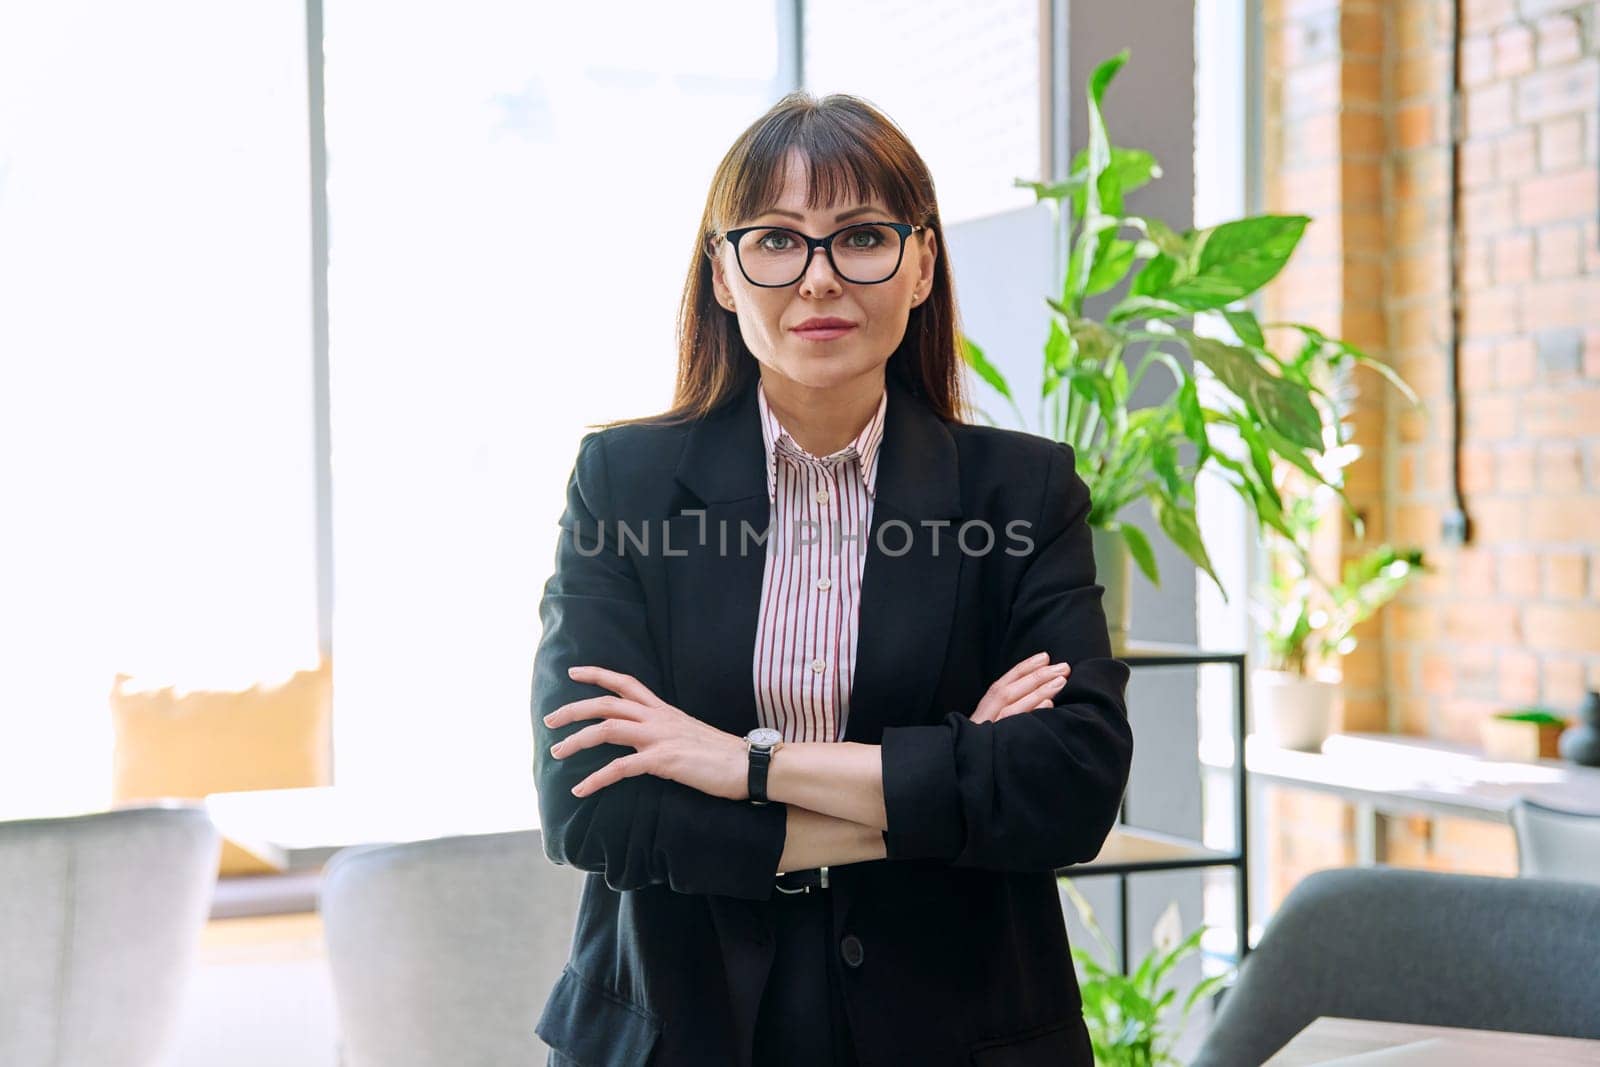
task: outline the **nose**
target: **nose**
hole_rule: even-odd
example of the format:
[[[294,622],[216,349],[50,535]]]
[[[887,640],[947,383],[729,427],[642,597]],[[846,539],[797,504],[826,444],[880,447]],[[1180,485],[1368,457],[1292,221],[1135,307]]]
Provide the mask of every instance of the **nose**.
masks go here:
[[[836,294],[842,290],[841,281],[832,266],[829,256],[824,249],[819,248],[814,250],[810,261],[801,279],[800,286],[802,292],[808,295],[816,295],[826,293]]]

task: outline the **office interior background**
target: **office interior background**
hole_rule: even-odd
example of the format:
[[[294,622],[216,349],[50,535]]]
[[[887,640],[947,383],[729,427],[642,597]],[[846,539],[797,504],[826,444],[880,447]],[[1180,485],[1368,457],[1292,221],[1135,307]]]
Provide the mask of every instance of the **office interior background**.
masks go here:
[[[1207,932],[1172,976],[1181,990],[1237,965],[1239,892],[1247,892],[1250,940],[1314,871],[1374,863],[1514,879],[1519,845],[1501,797],[1558,783],[1600,806],[1600,788],[1551,750],[1491,760],[1484,726],[1510,710],[1544,709],[1578,726],[1600,676],[1600,3],[1553,0],[1058,0],[553,4],[541,2],[226,4],[0,3],[0,823],[103,811],[150,794],[217,802],[243,904],[208,914],[171,1042],[173,1064],[338,1064],[340,1013],[310,869],[285,873],[251,830],[342,844],[510,828],[534,810],[528,694],[540,602],[577,441],[592,423],[664,409],[671,395],[682,276],[712,171],[737,133],[790,89],[864,95],[899,123],[933,169],[963,323],[1034,415],[1051,293],[1065,265],[1064,229],[1018,180],[1060,180],[1089,136],[1084,84],[1099,61],[1130,51],[1103,104],[1114,142],[1153,152],[1162,173],[1128,202],[1182,232],[1262,212],[1312,217],[1292,262],[1251,301],[1259,320],[1307,322],[1387,362],[1421,398],[1412,406],[1373,372],[1356,373],[1347,492],[1364,536],[1326,508],[1315,551],[1331,570],[1383,542],[1421,548],[1430,567],[1356,628],[1354,647],[1316,664],[1334,692],[1325,765],[1262,751],[1239,838],[1235,717],[1245,672],[1218,663],[1136,672],[1128,695],[1138,743],[1126,821],[1250,861],[1076,880],[1104,930],[1124,932],[1135,961],[1177,928]],[[1132,633],[1136,641],[1268,658],[1250,596],[1276,565],[1239,495],[1210,475],[1196,485],[1200,528],[1226,597],[1168,540],[1155,540],[1160,586],[1132,572]],[[193,693],[262,733],[216,753],[167,730]],[[1186,1058],[1204,1042],[1213,1006],[1203,1002],[1178,1044]],[[1020,425],[974,375],[973,396],[1002,426]],[[1091,944],[1080,914],[1062,898],[1074,944]],[[239,794],[290,789],[278,809]],[[1152,374],[1133,405],[1165,395]],[[1147,504],[1131,518],[1159,531]]]

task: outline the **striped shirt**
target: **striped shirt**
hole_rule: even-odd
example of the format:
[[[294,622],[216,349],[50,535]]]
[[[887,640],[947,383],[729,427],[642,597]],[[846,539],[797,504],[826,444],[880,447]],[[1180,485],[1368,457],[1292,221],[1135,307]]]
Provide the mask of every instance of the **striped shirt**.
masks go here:
[[[753,665],[753,681],[760,725],[777,729],[787,741],[837,741],[844,736],[857,642],[861,583],[887,399],[885,391],[873,416],[851,443],[826,457],[814,457],[792,439],[768,406],[763,382],[757,386],[771,506],[768,542]]]

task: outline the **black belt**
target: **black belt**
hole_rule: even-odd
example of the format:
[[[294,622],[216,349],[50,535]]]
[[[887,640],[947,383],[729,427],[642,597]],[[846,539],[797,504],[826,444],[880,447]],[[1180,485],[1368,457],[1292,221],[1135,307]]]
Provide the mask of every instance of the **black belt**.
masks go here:
[[[828,866],[781,873],[775,877],[775,888],[781,892],[790,894],[808,893],[813,889],[825,889],[829,887]]]

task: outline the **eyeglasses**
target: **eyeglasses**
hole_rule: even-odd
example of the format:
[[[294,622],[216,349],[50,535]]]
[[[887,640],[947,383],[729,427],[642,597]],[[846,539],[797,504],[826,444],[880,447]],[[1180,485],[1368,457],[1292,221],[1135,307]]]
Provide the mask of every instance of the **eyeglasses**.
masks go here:
[[[817,249],[824,250],[836,274],[843,280],[856,284],[878,284],[889,280],[899,269],[906,239],[926,226],[892,222],[855,223],[822,238],[814,238],[789,228],[765,226],[744,227],[710,235],[732,243],[741,271],[752,285],[763,287],[785,287],[803,278]]]

